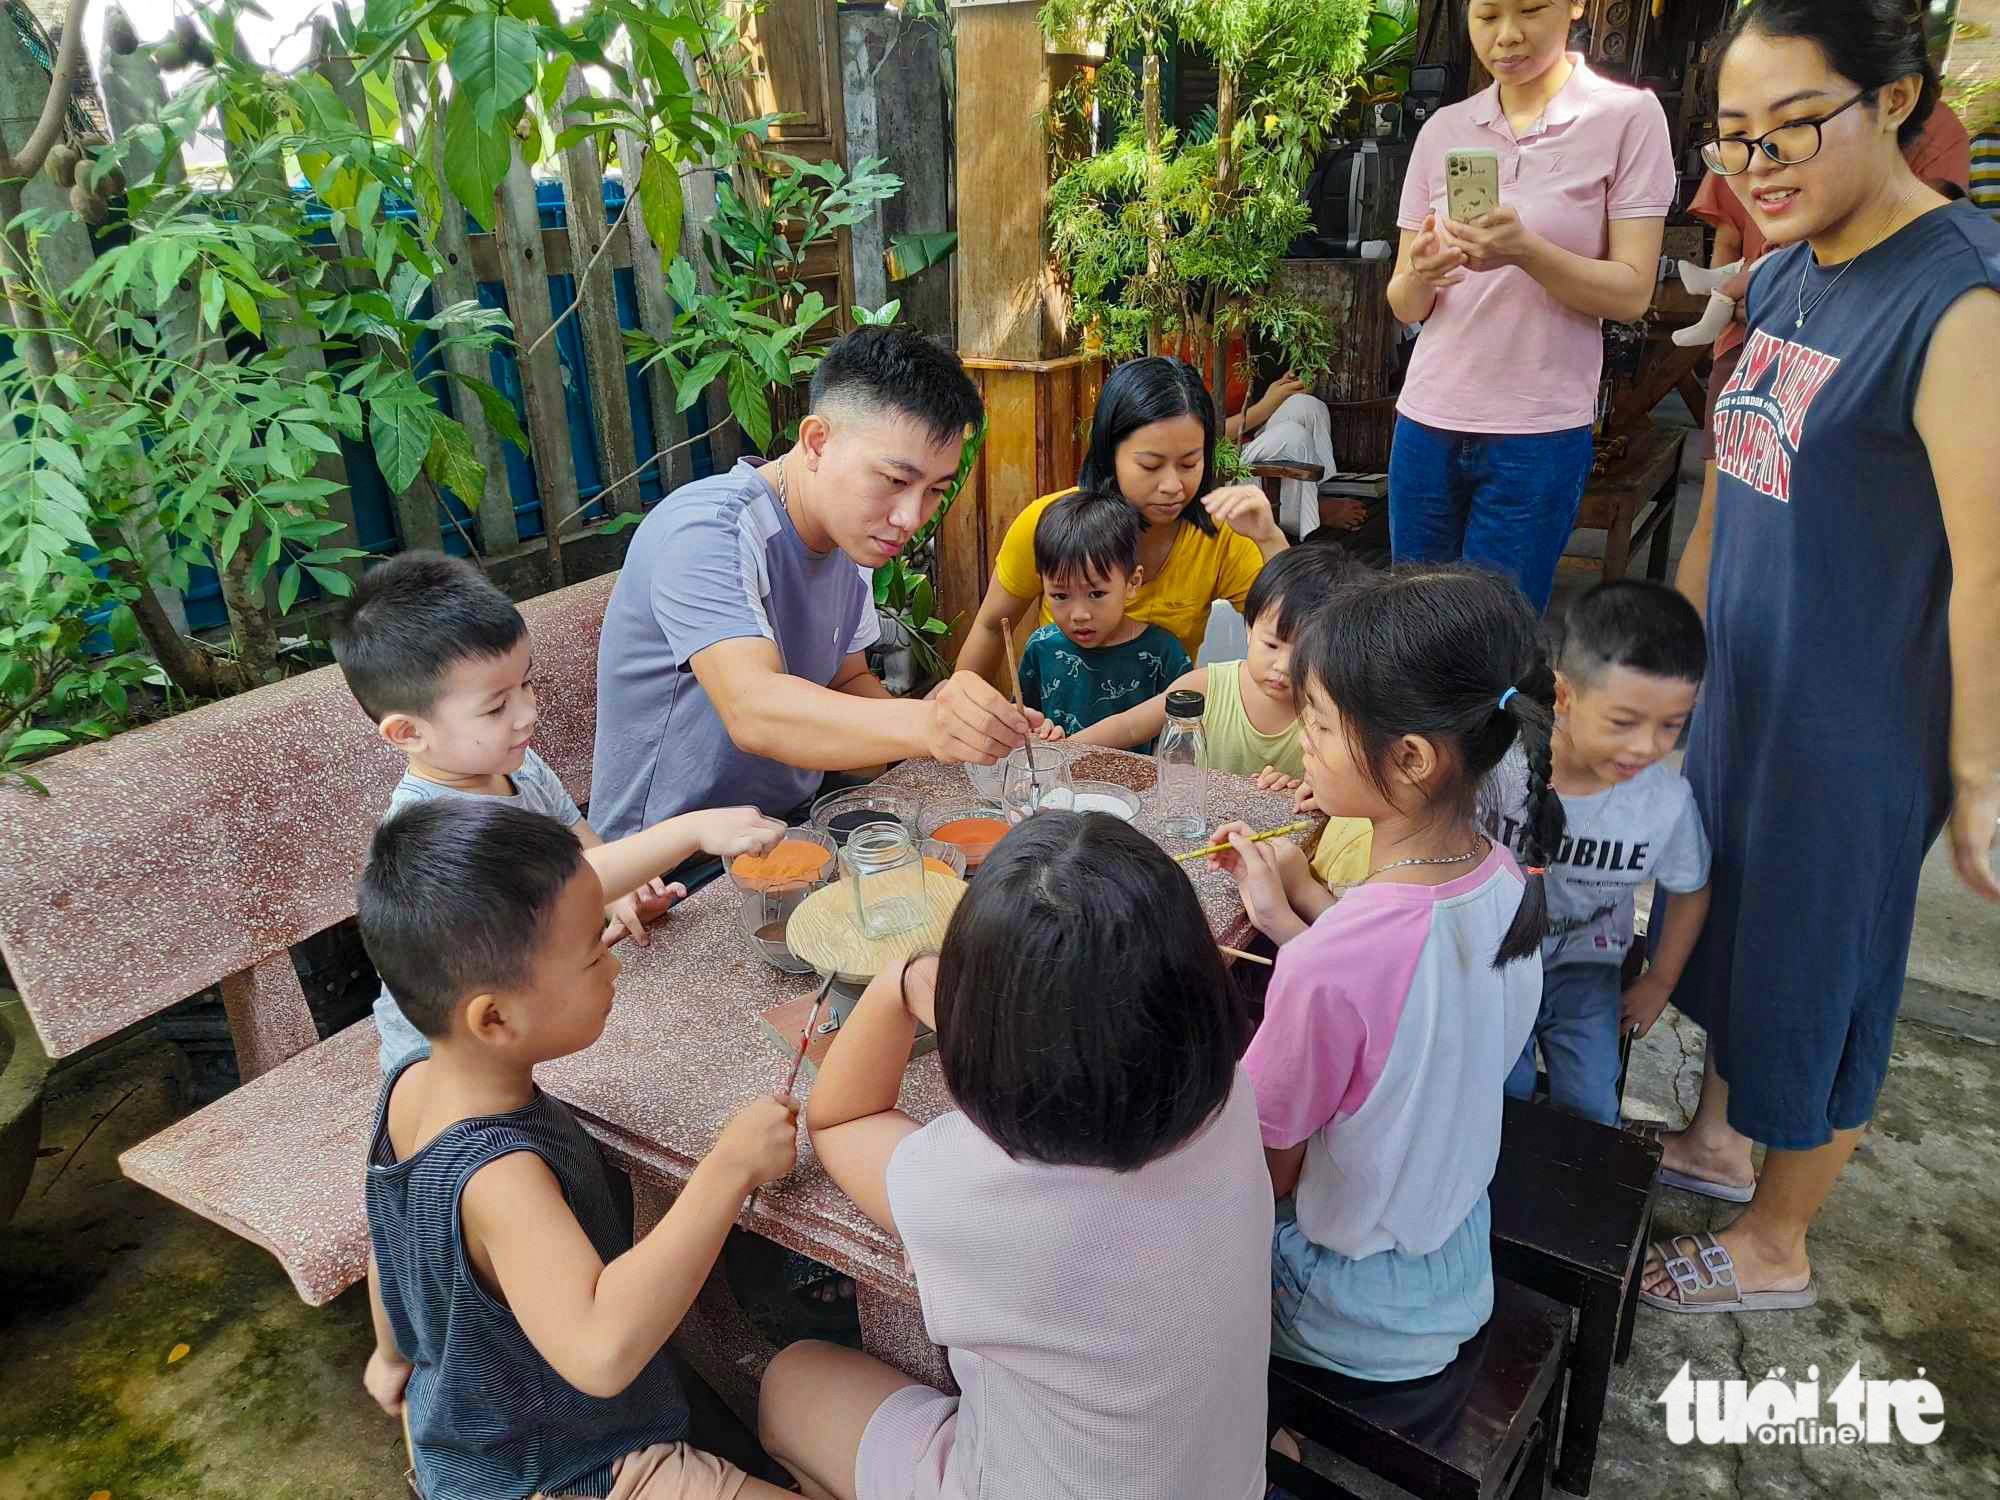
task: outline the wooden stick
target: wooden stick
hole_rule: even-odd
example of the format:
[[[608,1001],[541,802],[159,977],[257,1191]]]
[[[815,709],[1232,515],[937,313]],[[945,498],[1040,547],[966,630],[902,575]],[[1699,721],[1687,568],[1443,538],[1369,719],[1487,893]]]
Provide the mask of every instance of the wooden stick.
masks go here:
[[[823,978],[805,1022],[798,1051],[794,1058],[782,1091],[787,1098],[792,1095],[812,1038],[815,1024],[835,982],[836,974],[830,970]],[[742,1212],[746,1222],[753,1213],[761,1187],[751,1193]]]
[[[1025,719],[1025,708],[1012,629],[1011,620],[1003,616],[1002,622],[1005,650],[1013,689],[1014,703]],[[1031,799],[1038,811],[1040,800],[1038,769],[1035,761],[1033,731],[1023,746],[1029,770]]]
[[[1258,833],[1250,836],[1249,842],[1260,842],[1309,830],[1313,825],[1310,820],[1303,820]],[[1218,843],[1206,847],[1188,851],[1172,856],[1175,860],[1183,862],[1228,851],[1232,846],[1227,843]]]
[[[1274,967],[1274,959],[1255,954],[1226,945],[1218,945],[1221,952],[1234,958],[1247,961],[1267,967]]]

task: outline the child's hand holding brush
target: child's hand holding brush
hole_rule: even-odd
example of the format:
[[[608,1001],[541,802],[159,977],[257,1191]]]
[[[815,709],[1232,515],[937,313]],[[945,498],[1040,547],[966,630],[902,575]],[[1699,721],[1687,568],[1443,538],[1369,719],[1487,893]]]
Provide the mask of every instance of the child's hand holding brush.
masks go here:
[[[1231,822],[1216,830],[1215,841],[1230,846],[1208,857],[1209,866],[1228,874],[1236,883],[1250,919],[1259,931],[1280,945],[1304,932],[1309,924],[1299,916],[1289,893],[1294,882],[1311,879],[1310,867],[1302,850],[1289,839],[1255,840],[1253,830],[1243,822]]]

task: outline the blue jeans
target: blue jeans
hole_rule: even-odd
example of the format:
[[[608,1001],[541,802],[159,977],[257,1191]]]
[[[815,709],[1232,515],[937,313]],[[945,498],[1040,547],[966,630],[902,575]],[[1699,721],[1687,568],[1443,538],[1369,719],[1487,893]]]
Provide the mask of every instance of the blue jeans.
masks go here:
[[[1389,466],[1391,547],[1395,563],[1465,561],[1492,567],[1514,579],[1538,611],[1547,609],[1557,563],[1574,526],[1593,461],[1592,431],[1587,427],[1543,434],[1503,435],[1443,431],[1399,416]]]
[[[1542,1002],[1532,1034],[1504,1086],[1508,1096],[1525,1099],[1533,1097],[1537,1080],[1536,1052],[1538,1042],[1547,1067],[1551,1103],[1558,1108],[1613,1126],[1619,1118],[1621,966],[1615,963],[1584,962],[1559,965],[1545,969]]]

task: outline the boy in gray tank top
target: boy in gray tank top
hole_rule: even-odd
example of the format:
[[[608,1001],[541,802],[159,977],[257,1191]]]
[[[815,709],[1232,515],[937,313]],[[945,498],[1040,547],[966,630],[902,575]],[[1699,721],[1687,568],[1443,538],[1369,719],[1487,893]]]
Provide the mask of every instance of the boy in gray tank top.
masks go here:
[[[622,1185],[570,1111],[534,1086],[534,1065],[584,1049],[601,1035],[620,962],[601,940],[605,898],[640,883],[641,860],[595,867],[563,824],[497,798],[423,800],[391,816],[377,832],[357,896],[362,933],[371,957],[432,1050],[397,1069],[384,1087],[368,1161],[369,1281],[377,1344],[363,1380],[385,1411],[406,1416],[416,1474],[425,1500],[519,1500],[617,1496],[621,1500],[761,1500],[784,1493],[688,1443],[689,1404],[663,1348],[701,1288],[747,1195],[790,1170],[796,1155],[796,1104],[777,1096],[755,1099],[726,1128],[662,1221],[636,1246]],[[758,823],[714,851],[725,856],[766,848],[781,830]]]

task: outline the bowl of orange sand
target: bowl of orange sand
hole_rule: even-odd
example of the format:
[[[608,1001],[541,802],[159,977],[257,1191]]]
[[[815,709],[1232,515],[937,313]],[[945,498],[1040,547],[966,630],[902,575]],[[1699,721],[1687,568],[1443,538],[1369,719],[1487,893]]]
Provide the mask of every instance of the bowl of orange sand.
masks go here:
[[[831,879],[836,857],[833,838],[812,828],[788,829],[783,839],[763,854],[739,854],[727,864],[731,880],[741,891],[757,893],[813,889]]]

